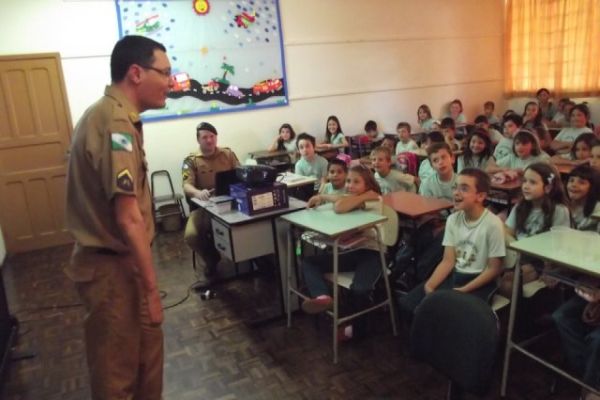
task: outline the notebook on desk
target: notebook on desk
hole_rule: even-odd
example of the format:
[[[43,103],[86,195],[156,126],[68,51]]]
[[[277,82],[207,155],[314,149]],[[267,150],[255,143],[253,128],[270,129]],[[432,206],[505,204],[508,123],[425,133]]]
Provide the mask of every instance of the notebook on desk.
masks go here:
[[[216,172],[215,177],[215,191],[214,195],[217,196],[229,195],[230,191],[229,186],[232,184],[238,183],[239,181],[236,174],[236,169],[229,170]]]

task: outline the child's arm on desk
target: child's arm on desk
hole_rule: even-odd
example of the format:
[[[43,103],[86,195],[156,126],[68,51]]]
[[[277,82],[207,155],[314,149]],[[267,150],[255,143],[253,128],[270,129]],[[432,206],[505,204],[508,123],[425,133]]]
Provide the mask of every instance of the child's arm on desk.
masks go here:
[[[340,199],[343,195],[322,194],[318,194],[318,195],[313,196],[308,200],[307,204],[307,208],[313,208],[318,206],[326,202],[335,202]]]
[[[464,286],[455,288],[455,290],[466,293],[471,292],[485,285],[494,280],[499,276],[502,271],[502,259],[497,257],[493,258],[489,258],[487,268],[476,277],[469,282]]]
[[[456,256],[454,247],[450,246],[446,246],[444,249],[444,253],[442,261],[438,265],[431,276],[426,282],[424,286],[425,293],[429,294],[436,290],[439,285],[445,280],[452,271],[455,264]]]
[[[366,192],[359,195],[352,195],[342,196],[335,202],[334,207],[334,211],[337,213],[345,213],[364,206],[364,203],[368,201],[378,200],[381,196],[379,194],[371,190]]]

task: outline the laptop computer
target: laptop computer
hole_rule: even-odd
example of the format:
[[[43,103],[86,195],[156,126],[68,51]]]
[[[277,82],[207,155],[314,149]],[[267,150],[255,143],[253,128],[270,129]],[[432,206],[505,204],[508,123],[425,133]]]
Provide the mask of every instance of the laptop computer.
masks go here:
[[[215,191],[213,195],[215,196],[230,195],[229,186],[232,184],[238,183],[239,179],[237,178],[236,169],[232,169],[223,171],[216,172],[215,179]]]

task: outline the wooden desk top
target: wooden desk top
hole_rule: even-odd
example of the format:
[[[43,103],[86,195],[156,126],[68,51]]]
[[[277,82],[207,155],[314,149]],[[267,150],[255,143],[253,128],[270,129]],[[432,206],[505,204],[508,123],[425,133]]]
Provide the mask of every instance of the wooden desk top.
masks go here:
[[[282,219],[294,225],[320,233],[330,237],[335,237],[345,233],[357,230],[361,230],[385,221],[388,217],[371,212],[359,210],[339,214],[334,212],[332,203],[328,203],[311,209],[306,209],[281,216]]]
[[[523,239],[510,243],[509,247],[514,250],[552,262],[560,264],[576,271],[595,276],[600,278],[600,235],[594,232],[586,232],[568,228],[564,228],[545,232]]]
[[[383,196],[384,203],[393,209],[398,213],[413,219],[427,214],[453,208],[453,203],[445,199],[426,197],[415,193],[407,192],[393,192]]]

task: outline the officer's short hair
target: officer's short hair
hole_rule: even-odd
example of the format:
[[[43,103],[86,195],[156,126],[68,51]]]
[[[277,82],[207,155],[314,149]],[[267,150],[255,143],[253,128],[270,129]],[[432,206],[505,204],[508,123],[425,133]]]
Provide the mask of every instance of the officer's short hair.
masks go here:
[[[160,43],[146,37],[133,35],[129,35],[124,37],[117,42],[114,47],[112,52],[110,61],[111,75],[112,82],[117,83],[122,81],[125,77],[128,70],[131,65],[135,64],[146,67],[151,66],[154,61],[154,50],[158,49],[166,53],[166,48]]]
[[[198,139],[201,131],[204,130],[209,131],[216,135],[217,135],[217,131],[215,127],[211,124],[207,122],[202,122],[198,124],[196,128],[196,133]]]

